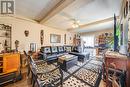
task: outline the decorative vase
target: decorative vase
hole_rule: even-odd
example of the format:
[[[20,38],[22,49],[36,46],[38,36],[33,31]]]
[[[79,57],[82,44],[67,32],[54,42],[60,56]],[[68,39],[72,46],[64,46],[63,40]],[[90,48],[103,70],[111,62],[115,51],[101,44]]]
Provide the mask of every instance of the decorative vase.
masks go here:
[[[16,51],[18,51],[18,46],[19,48],[18,44],[19,46],[19,41],[17,40],[16,39],[15,44]]]

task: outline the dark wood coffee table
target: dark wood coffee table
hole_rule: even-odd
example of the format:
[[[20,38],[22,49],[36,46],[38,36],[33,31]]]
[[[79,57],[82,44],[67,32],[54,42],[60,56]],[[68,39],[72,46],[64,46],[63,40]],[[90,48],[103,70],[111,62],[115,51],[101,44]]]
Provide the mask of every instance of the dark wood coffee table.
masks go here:
[[[59,57],[58,60],[58,64],[60,65],[61,69],[65,70],[66,71],[70,68],[76,64],[77,64],[78,56],[73,55],[69,54],[65,54],[65,55]]]

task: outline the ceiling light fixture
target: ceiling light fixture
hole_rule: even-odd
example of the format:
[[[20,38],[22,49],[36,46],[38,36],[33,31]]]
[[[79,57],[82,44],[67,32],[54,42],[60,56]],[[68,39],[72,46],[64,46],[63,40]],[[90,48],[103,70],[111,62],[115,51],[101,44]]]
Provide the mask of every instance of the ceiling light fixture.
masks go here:
[[[79,28],[79,21],[75,20],[74,21],[72,25],[73,28]]]

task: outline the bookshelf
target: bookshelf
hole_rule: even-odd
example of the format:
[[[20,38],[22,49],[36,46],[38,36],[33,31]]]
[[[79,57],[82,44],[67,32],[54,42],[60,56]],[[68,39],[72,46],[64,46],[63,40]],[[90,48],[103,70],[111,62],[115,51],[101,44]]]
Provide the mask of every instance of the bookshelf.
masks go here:
[[[81,46],[81,41],[80,34],[75,34],[73,42],[74,44],[74,46]]]
[[[11,49],[11,26],[3,24],[0,24],[0,43],[2,44],[3,48],[3,50],[8,51],[12,50]]]
[[[96,36],[95,39],[96,53],[96,55],[102,55],[102,54],[105,49],[110,47],[109,43],[112,39],[113,38],[113,34],[111,33],[103,33],[101,34]]]

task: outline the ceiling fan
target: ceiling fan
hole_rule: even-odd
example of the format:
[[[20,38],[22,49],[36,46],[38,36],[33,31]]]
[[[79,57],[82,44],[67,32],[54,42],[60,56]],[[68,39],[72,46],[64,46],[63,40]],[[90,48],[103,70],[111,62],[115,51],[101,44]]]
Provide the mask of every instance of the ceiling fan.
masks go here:
[[[87,21],[88,19],[85,18],[84,20],[81,16],[78,16],[82,13],[78,12],[81,8],[83,8],[89,4],[95,1],[96,0],[75,0],[75,4],[74,2],[73,6],[69,12],[68,10],[70,9],[62,11],[59,13],[59,14],[64,17],[70,20],[67,21],[72,22],[72,28],[79,28],[81,24],[81,21],[83,23]],[[73,13],[74,10],[75,13]],[[72,12],[71,13],[71,11],[72,11]],[[69,13],[70,13],[70,14],[69,15]],[[73,15],[73,16],[72,17],[72,15]],[[81,18],[82,18],[82,19],[81,20]]]
[[[74,18],[72,26],[74,28],[79,28],[80,27],[79,23],[81,22],[79,20],[75,20]]]
[[[65,17],[69,19],[70,20],[67,20],[72,22],[72,28],[79,28],[80,27],[80,23],[79,25],[80,21],[79,20],[75,18],[64,12],[61,12],[60,15]]]

